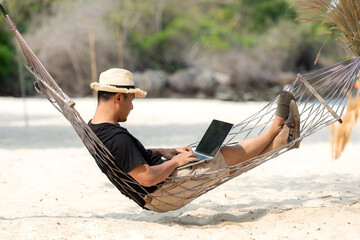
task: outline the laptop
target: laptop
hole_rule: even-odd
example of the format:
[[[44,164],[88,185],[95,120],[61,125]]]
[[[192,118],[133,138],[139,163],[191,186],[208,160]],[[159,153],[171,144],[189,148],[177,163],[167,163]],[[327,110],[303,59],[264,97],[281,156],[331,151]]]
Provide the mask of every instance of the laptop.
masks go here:
[[[201,163],[215,158],[225,140],[233,126],[233,124],[217,120],[214,119],[211,123],[194,151],[195,154],[200,161],[196,161],[190,162],[184,165],[177,168],[177,169],[181,169]]]

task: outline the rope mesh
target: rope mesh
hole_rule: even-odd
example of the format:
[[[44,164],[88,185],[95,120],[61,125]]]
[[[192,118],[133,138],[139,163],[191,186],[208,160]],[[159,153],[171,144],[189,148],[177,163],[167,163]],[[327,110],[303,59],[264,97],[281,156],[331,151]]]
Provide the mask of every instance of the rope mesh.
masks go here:
[[[180,177],[169,177],[162,184],[161,196],[157,196],[156,192],[149,193],[133,179],[118,168],[112,155],[84,121],[74,107],[75,103],[63,92],[27,44],[8,15],[5,15],[6,20],[18,40],[27,62],[26,68],[35,76],[34,86],[38,93],[49,100],[54,106],[71,124],[102,171],[108,178],[122,193],[135,201],[141,207],[145,202],[139,202],[135,196],[139,196],[143,199],[152,198],[151,202],[147,201],[153,211],[162,212],[167,211],[166,209],[175,210],[198,197],[235,177],[240,175],[289,150],[293,145],[323,128],[337,121],[342,122],[340,118],[343,112],[350,92],[359,74],[360,64],[360,57],[356,58],[303,75],[299,74],[297,78],[287,89],[295,95],[300,114],[301,124],[300,138],[282,147],[233,166],[224,168],[207,173]],[[275,98],[262,109],[233,127],[224,145],[233,145],[242,140],[261,134],[269,127],[275,116],[277,98]],[[164,210],[158,206],[152,205],[154,199],[166,206]],[[182,205],[172,204],[174,198],[179,198],[183,201]],[[177,186],[177,192],[167,190],[166,186]],[[193,149],[198,143],[189,144]]]

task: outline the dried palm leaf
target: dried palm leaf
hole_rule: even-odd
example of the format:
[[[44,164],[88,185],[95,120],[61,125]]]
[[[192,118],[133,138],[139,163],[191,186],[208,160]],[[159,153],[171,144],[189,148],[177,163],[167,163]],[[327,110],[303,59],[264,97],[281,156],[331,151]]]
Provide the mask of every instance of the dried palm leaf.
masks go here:
[[[343,43],[346,48],[350,51],[352,56],[360,56],[360,0],[300,0],[292,6],[299,7],[298,12],[302,12],[309,13],[311,16],[298,18],[296,20],[309,22],[314,21],[318,21],[329,29],[323,33],[328,34],[334,34],[339,41]]]
[[[334,124],[330,125],[330,130],[329,128],[330,133],[331,149],[333,159],[338,159],[343,151],[350,140],[350,135],[359,118],[360,102],[360,97],[359,92],[354,99],[351,95],[348,100],[348,103],[346,111],[343,117],[343,124]]]

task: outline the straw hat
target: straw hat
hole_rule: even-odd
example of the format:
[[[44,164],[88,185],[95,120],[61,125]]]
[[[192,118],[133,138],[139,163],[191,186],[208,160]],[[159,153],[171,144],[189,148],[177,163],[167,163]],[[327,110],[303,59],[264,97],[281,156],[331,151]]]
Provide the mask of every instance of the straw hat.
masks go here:
[[[91,88],[97,91],[113,92],[128,93],[134,93],[136,97],[144,97],[148,94],[146,92],[140,89],[135,87],[133,79],[133,75],[130,71],[123,69],[116,68],[112,68],[108,70],[101,73],[99,78],[99,82],[94,82],[90,84]]]

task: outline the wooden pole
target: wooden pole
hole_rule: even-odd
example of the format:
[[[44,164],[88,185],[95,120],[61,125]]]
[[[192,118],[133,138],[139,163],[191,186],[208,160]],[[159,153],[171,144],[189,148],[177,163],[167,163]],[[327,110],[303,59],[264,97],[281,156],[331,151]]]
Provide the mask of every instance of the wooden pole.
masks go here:
[[[17,44],[13,44],[17,47],[15,47],[16,51],[16,59],[18,71],[20,88],[21,95],[23,102],[23,109],[24,123],[25,127],[28,127],[29,125],[29,121],[27,105],[26,92],[25,82],[25,78],[23,68],[23,62],[21,56],[21,51],[18,46]],[[13,6],[14,2],[12,2],[8,4],[9,12],[12,15],[14,15]]]
[[[97,80],[97,70],[96,57],[95,40],[94,35],[94,31],[93,26],[89,26],[88,32],[89,34],[89,40],[90,54],[91,70],[92,82],[96,82]],[[93,91],[93,96],[96,97],[96,91]]]
[[[123,58],[123,43],[122,39],[121,32],[120,24],[116,24],[116,28],[117,42],[118,55],[119,63],[119,67],[122,68],[124,67]]]
[[[26,93],[25,80],[24,71],[22,62],[21,53],[18,46],[17,48],[16,46],[16,62],[17,60],[19,78],[21,95],[23,102],[23,107],[24,123],[25,127],[29,126],[29,121],[27,105]]]
[[[326,109],[335,117],[340,124],[342,123],[342,119],[338,115],[325,101],[316,91],[302,76],[299,72],[297,75],[297,79],[299,79],[309,90],[318,100],[321,104],[323,104]]]

